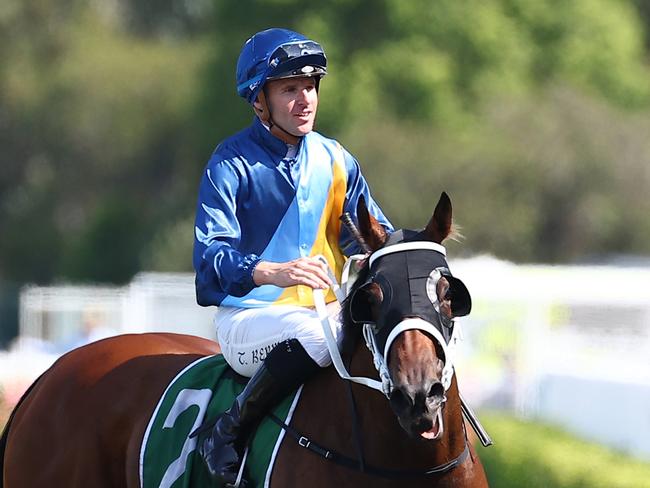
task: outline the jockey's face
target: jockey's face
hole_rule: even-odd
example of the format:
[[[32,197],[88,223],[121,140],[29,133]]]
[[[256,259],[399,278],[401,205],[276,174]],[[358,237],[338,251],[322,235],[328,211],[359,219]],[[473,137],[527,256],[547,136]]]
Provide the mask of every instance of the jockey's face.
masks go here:
[[[318,95],[315,78],[310,77],[300,77],[275,80],[269,81],[265,87],[265,91],[273,122],[287,132],[295,136],[300,137],[312,131],[314,125],[318,103]]]

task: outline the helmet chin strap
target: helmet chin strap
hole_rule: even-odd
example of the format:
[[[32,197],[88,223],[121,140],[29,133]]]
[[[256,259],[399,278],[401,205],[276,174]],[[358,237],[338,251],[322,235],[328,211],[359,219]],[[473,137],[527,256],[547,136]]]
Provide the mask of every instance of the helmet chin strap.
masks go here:
[[[300,138],[288,132],[274,122],[271,117],[270,109],[268,105],[264,91],[264,89],[261,89],[258,95],[258,100],[261,108],[254,106],[254,108],[258,116],[263,123],[269,126],[270,132],[275,136],[287,144],[296,145],[299,143]]]

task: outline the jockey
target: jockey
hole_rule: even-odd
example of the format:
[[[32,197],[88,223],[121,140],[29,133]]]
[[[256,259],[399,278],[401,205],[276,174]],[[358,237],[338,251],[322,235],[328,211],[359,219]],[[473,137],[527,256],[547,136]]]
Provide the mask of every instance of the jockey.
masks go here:
[[[196,273],[197,302],[203,306],[218,306],[215,321],[217,337],[226,361],[237,373],[251,378],[231,407],[219,417],[211,435],[198,447],[211,475],[225,484],[234,484],[248,437],[264,415],[282,399],[331,361],[320,321],[313,307],[312,289],[328,289],[330,283],[328,266],[339,280],[346,256],[362,252],[358,244],[338,218],[347,211],[355,221],[357,201],[363,195],[370,212],[389,233],[393,228],[373,199],[356,159],[335,140],[326,138],[313,130],[318,104],[319,81],[327,72],[326,56],[319,44],[294,31],[272,28],[255,34],[243,46],[237,65],[237,92],[253,106],[255,115],[252,125],[219,144],[206,166],[200,184],[196,217],[193,262]],[[334,335],[340,338],[340,321],[336,320]],[[331,290],[326,296],[327,303],[336,301]],[[314,256],[324,256],[327,264]]]

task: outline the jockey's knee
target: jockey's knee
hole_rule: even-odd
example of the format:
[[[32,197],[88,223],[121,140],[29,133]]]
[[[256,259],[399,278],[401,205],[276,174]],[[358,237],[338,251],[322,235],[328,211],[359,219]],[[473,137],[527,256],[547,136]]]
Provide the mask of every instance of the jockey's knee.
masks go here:
[[[328,367],[332,362],[328,347],[328,343],[324,333],[320,320],[316,319],[301,322],[293,331],[294,336],[301,344],[310,357],[322,368]],[[341,327],[339,323],[336,323],[332,330],[334,337],[339,341],[341,337]]]
[[[322,368],[329,366],[331,363],[331,358],[325,337],[320,330],[320,333],[304,334],[300,334],[296,337],[309,356]]]

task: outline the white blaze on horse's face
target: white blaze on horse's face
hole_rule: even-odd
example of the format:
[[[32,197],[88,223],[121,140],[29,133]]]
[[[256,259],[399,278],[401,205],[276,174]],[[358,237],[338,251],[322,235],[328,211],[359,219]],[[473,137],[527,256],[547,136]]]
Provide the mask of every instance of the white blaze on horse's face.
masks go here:
[[[432,440],[440,438],[444,431],[443,412],[446,396],[442,380],[444,365],[444,353],[438,342],[428,334],[418,329],[411,329],[399,334],[391,346],[389,354],[389,370],[394,385],[390,395],[390,403],[402,427],[413,437],[420,436],[425,439]]]

